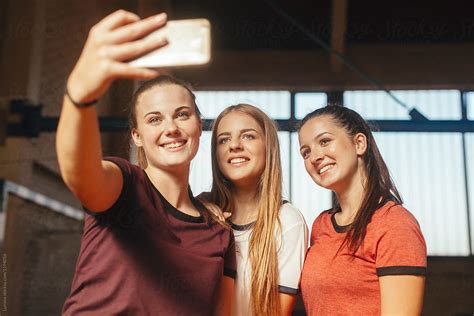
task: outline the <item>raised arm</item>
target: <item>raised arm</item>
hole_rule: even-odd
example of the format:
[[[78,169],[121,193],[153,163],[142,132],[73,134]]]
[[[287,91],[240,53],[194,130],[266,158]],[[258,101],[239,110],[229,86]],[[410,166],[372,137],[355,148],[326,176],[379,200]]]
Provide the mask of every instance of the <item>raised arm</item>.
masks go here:
[[[98,212],[108,209],[117,199],[122,188],[123,180],[119,169],[115,164],[102,160],[102,154],[97,114],[95,106],[79,107],[73,103],[87,103],[98,99],[108,88],[113,81],[118,78],[141,79],[150,79],[159,75],[156,71],[148,69],[130,67],[124,61],[132,59],[167,44],[165,39],[149,37],[143,38],[147,34],[163,26],[166,22],[166,14],[161,14],[141,20],[137,15],[123,10],[119,10],[109,15],[92,27],[80,57],[67,81],[67,90],[70,95],[64,97],[61,113],[56,136],[56,147],[61,174],[66,184],[88,209]]]

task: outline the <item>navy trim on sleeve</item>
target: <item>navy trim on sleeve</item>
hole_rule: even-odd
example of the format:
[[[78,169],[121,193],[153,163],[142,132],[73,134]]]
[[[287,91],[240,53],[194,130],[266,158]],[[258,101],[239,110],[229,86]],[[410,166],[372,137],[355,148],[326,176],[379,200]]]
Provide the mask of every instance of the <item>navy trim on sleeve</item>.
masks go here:
[[[235,270],[229,269],[224,267],[224,272],[222,273],[226,276],[230,277],[234,279],[236,278],[237,272]]]
[[[108,161],[116,165],[120,170],[123,180],[123,184],[122,189],[117,199],[112,206],[106,210],[99,212],[92,211],[83,206],[84,211],[95,219],[100,226],[107,226],[113,224],[117,224],[122,228],[130,228],[135,224],[138,214],[135,209],[129,207],[131,196],[131,190],[129,190],[130,184],[132,181],[133,174],[139,167],[133,165],[125,159],[118,157],[106,157],[102,160]]]
[[[414,266],[388,266],[390,267],[386,267],[376,268],[377,275],[380,277],[381,276],[394,275],[420,275],[425,276],[427,271],[426,267]]]
[[[299,289],[296,289],[284,286],[279,285],[278,287],[278,291],[281,293],[296,295],[300,293]]]
[[[348,232],[351,227],[351,224],[347,225],[342,225],[344,226],[338,225],[338,224],[335,218],[335,214],[338,212],[336,212],[331,215],[331,222],[335,231],[338,233],[343,233]]]
[[[107,209],[99,212],[95,212],[82,205],[84,212],[96,218],[105,218],[109,216],[120,202],[124,199],[126,194],[127,194],[126,190],[126,186],[129,181],[130,176],[125,169],[124,164],[129,162],[122,158],[109,156],[102,159],[106,161],[110,162],[116,165],[119,169],[121,173],[123,180],[123,184],[122,189],[116,201]]]

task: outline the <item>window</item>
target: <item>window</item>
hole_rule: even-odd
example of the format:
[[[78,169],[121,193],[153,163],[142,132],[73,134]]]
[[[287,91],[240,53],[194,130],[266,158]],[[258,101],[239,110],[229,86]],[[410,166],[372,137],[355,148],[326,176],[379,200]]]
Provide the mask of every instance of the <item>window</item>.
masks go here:
[[[465,133],[465,137],[466,157],[467,176],[468,200],[470,208],[470,219],[471,247],[472,245],[471,254],[474,254],[474,164],[472,163],[474,160],[474,133]],[[466,100],[467,118],[470,120],[474,120],[474,92],[466,93]]]
[[[414,107],[426,117],[432,120],[457,120],[461,119],[461,108],[460,104],[461,100],[460,91],[456,90],[415,90],[405,91],[402,90],[398,91],[392,91],[393,94],[409,106]],[[395,119],[406,120],[410,119],[409,111],[396,102],[383,91],[346,91],[343,96],[344,100],[344,105],[356,111],[368,120],[387,119],[393,120]]]
[[[320,212],[331,207],[331,195],[330,191],[317,187],[305,171],[302,159],[299,154],[297,136],[295,132],[287,131],[279,131],[279,137],[283,174],[283,190],[284,198],[290,200],[304,215],[309,227]],[[231,104],[245,103],[254,105],[265,111],[272,119],[285,120],[291,119],[291,94],[287,91],[198,91],[196,95],[196,101],[205,119],[215,119],[219,113]],[[192,189],[195,194],[210,190],[212,181],[211,156],[209,149],[211,145],[211,132],[205,131],[202,136],[200,149],[192,164],[190,179]],[[326,104],[326,93],[295,93],[296,118],[301,118],[309,112]]]
[[[467,216],[467,203],[462,137],[462,133],[375,132],[375,136],[379,147],[406,206],[418,219],[425,237],[429,255],[470,255]],[[461,92],[456,90],[417,90],[415,91],[393,91],[394,95],[410,106],[414,107],[430,120],[461,120]],[[409,111],[391,99],[386,93],[378,91],[345,91],[344,96],[345,105],[355,110],[367,119],[410,120]]]
[[[474,92],[469,92],[467,93],[466,94],[466,100],[467,118],[470,120],[474,120]]]
[[[465,256],[473,253],[469,246],[474,243],[473,233],[474,215],[468,220],[468,206],[474,207],[474,165],[465,162],[474,160],[474,133],[445,132],[441,133],[429,132],[385,132],[381,131],[374,134],[380,149],[407,208],[414,214],[420,223],[427,243],[429,255]],[[227,106],[239,103],[248,103],[259,107],[271,117],[282,122],[303,118],[306,114],[315,109],[327,104],[326,92],[254,91],[201,91],[196,93],[198,105],[205,119],[214,119]],[[290,200],[304,215],[309,227],[320,212],[331,207],[331,192],[318,187],[307,174],[300,154],[297,134],[290,124],[285,124],[286,129],[279,132],[279,136],[284,178],[284,197]],[[417,91],[394,91],[395,95],[408,105],[417,109],[430,120],[458,120],[462,119],[461,102],[461,92],[456,90],[419,90]],[[346,91],[343,95],[345,105],[357,111],[365,118],[371,120],[410,120],[409,111],[392,100],[386,93],[378,91]],[[211,175],[210,132],[205,130],[202,137],[200,150],[191,167],[191,186],[195,194],[210,190],[212,179]],[[465,97],[468,118],[472,120],[474,116],[474,92],[469,92]]]

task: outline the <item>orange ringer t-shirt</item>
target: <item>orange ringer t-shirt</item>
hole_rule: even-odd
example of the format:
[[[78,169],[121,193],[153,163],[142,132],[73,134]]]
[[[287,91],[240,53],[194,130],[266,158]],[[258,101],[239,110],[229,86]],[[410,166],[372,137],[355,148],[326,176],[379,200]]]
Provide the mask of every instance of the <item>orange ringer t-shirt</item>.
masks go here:
[[[367,225],[367,232],[362,245],[353,256],[346,246],[339,250],[340,246],[345,238],[347,227],[337,225],[334,217],[335,213],[330,211],[323,211],[313,223],[310,244],[302,274],[301,285],[301,291],[306,311],[309,316],[316,315],[379,315],[381,310],[379,281],[379,277],[389,275],[425,275],[427,262],[426,245],[418,223],[414,216],[402,206],[392,202],[388,202],[373,214],[371,222]]]

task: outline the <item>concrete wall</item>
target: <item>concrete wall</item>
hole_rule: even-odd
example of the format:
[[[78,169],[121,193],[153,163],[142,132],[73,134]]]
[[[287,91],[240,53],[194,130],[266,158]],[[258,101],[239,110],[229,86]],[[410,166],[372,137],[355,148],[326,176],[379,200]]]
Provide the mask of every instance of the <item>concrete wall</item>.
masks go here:
[[[28,99],[34,103],[43,105],[42,116],[59,116],[67,78],[80,53],[91,26],[98,22],[101,18],[119,8],[123,8],[137,11],[137,1],[86,1],[74,0],[68,1],[50,0],[46,1],[38,0],[8,0],[2,2],[0,16],[0,57],[0,105],[2,117],[0,121],[0,130],[4,131],[6,108],[10,100],[15,98]],[[26,186],[34,190],[55,197],[59,200],[71,205],[79,206],[76,199],[65,187],[60,177],[56,156],[54,133],[43,133],[35,139],[6,137],[0,145],[0,177]],[[128,99],[123,95],[130,95],[133,88],[133,81],[114,83],[110,92],[100,100],[98,111],[100,116],[127,116]],[[127,157],[128,141],[126,133],[118,135],[104,134],[102,140],[104,154]],[[9,122],[16,121],[17,117],[9,116]]]
[[[423,312],[424,315],[455,315],[459,316],[464,315],[474,315],[474,257],[430,257],[428,261],[428,273],[425,294],[425,302]]]
[[[69,291],[77,257],[82,233],[82,221],[68,217],[10,193],[6,211],[6,222],[2,253],[3,272],[0,277],[0,283],[2,287],[2,301],[0,301],[0,315],[22,315],[26,316],[55,315],[60,315],[63,303]]]

